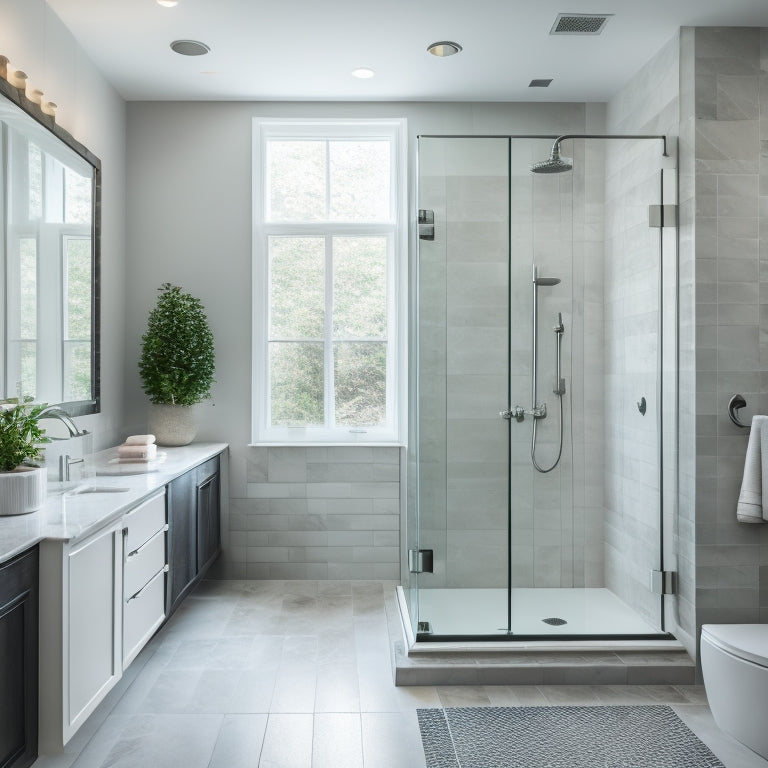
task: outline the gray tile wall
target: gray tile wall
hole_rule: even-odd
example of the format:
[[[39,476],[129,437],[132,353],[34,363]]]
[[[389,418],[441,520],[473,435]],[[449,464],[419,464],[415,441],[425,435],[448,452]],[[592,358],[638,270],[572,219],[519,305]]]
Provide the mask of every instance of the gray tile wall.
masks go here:
[[[735,513],[748,434],[731,424],[725,412],[731,394],[743,393],[749,405],[743,417],[768,412],[767,344],[768,253],[768,30],[753,28],[695,28],[689,52],[692,61],[682,88],[693,91],[694,159],[692,182],[695,195],[696,348],[696,617],[698,625],[708,622],[755,622],[768,620],[768,527],[737,524]]]
[[[532,262],[539,266],[540,274],[560,277],[561,285],[540,289],[540,402],[547,402],[549,417],[538,424],[537,461],[547,467],[557,454],[558,404],[551,391],[554,381],[554,323],[560,311],[567,329],[563,345],[563,374],[566,379],[564,454],[558,467],[548,474],[535,473],[530,461],[531,419],[511,424],[512,520],[512,565],[513,585],[549,587],[581,585],[600,586],[603,582],[602,519],[602,311],[597,311],[602,277],[602,152],[579,145],[563,148],[576,156],[578,172],[562,176],[533,176],[529,164],[547,157],[552,140],[512,141],[511,219],[509,225],[506,141],[432,139],[420,143],[420,207],[435,210],[435,241],[421,241],[419,268],[419,416],[420,522],[423,545],[435,551],[435,574],[420,576],[420,586],[506,587],[507,545],[507,424],[497,415],[507,402],[507,365],[511,365],[511,405],[531,406]],[[509,277],[507,263],[509,236],[512,256]],[[512,330],[509,351],[507,335],[508,311]]]
[[[678,156],[679,160],[679,192],[680,196],[679,253],[679,399],[678,459],[679,463],[677,520],[675,529],[678,578],[678,594],[676,599],[677,623],[682,629],[687,651],[696,657],[696,606],[695,586],[696,542],[695,538],[697,461],[696,457],[697,385],[696,360],[696,310],[697,280],[707,274],[698,274],[696,268],[695,245],[696,194],[695,187],[695,128],[694,29],[685,27],[680,33],[679,48],[680,111]]]
[[[400,579],[400,448],[354,446],[350,447],[249,447],[247,454],[246,482],[247,498],[231,498],[228,525],[223,532],[228,538],[220,574],[228,578],[269,579]]]
[[[679,43],[676,36],[612,99],[607,108],[607,130],[613,134],[629,133],[667,136],[668,159],[662,158],[662,143],[654,140],[613,141],[607,143],[605,295],[606,355],[606,442],[605,509],[606,585],[644,615],[654,626],[659,624],[660,599],[650,591],[650,571],[659,567],[660,491],[658,413],[663,409],[665,567],[674,570],[676,497],[676,316],[675,312],[676,254],[674,233],[666,234],[660,250],[659,231],[649,228],[647,205],[660,202],[659,190],[662,168],[675,169],[679,102]],[[659,271],[662,267],[664,279],[663,393],[656,390],[659,377]],[[670,171],[665,185],[666,203],[675,203],[675,176]],[[674,630],[677,612],[674,598],[668,599],[667,628]],[[644,417],[639,413],[636,403],[645,396],[648,408]]]
[[[420,140],[419,206],[435,211],[435,241],[421,241],[419,255],[419,505],[420,547],[434,549],[434,573],[420,575],[419,586],[477,587],[506,585],[507,549],[507,469],[506,424],[498,414],[506,406],[507,290],[507,219],[506,142],[501,140]]]

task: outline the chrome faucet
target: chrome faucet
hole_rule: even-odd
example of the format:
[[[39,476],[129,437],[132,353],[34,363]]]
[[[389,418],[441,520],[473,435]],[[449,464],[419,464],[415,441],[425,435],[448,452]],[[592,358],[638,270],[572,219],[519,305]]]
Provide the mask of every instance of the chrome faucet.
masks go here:
[[[67,454],[59,455],[59,482],[66,482],[70,481],[70,469],[72,465],[86,462],[84,457],[77,459],[72,458]]]
[[[38,416],[38,421],[49,418],[55,418],[62,422],[67,428],[70,437],[79,437],[88,434],[87,430],[80,430],[70,416],[59,406],[52,405],[45,408]],[[62,438],[50,438],[53,440]]]

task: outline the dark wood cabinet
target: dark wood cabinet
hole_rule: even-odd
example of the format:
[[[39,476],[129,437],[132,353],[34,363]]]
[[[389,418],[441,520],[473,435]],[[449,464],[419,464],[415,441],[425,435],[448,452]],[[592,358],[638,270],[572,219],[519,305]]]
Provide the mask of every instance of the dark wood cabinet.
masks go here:
[[[168,533],[168,561],[169,565],[166,614],[170,616],[199,579],[203,576],[220,552],[220,465],[218,455],[170,482],[167,487]]]
[[[195,579],[197,567],[195,470],[191,470],[171,481],[167,487],[167,511],[169,528],[167,538],[169,568],[166,593],[166,615],[170,615],[185,597]]]
[[[24,768],[31,765],[37,757],[38,719],[38,547],[34,548],[0,565],[0,768]]]
[[[215,458],[201,465],[197,470],[196,494],[197,498],[197,553],[198,575],[202,576],[219,555],[220,551],[220,483],[219,460]]]

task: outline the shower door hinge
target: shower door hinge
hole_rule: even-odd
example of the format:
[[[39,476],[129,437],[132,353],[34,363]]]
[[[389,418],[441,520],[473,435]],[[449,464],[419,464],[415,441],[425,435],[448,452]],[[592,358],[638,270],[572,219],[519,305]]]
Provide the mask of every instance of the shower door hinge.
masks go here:
[[[677,226],[678,220],[678,205],[667,205],[653,204],[649,206],[649,226],[653,228],[670,227]]]
[[[418,221],[419,239],[431,241],[435,240],[434,215],[434,211],[427,209],[418,209]]]
[[[652,593],[661,595],[672,594],[676,594],[677,588],[677,573],[673,571],[667,571],[655,570],[651,572],[651,589]]]
[[[409,571],[412,573],[433,573],[433,550],[429,549],[411,549],[409,552]]]

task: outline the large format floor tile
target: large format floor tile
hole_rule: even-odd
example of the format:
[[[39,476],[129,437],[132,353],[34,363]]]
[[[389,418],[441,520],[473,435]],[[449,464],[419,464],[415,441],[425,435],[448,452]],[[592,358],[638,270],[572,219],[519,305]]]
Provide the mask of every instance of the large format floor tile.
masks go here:
[[[719,731],[713,721],[700,685],[471,685],[394,687],[386,607],[394,598],[394,583],[335,581],[203,581],[137,658],[116,687],[60,755],[41,756],[33,768],[353,768],[424,768],[425,764],[416,712],[417,708],[637,704],[668,704],[729,768],[768,768],[768,763]]]

